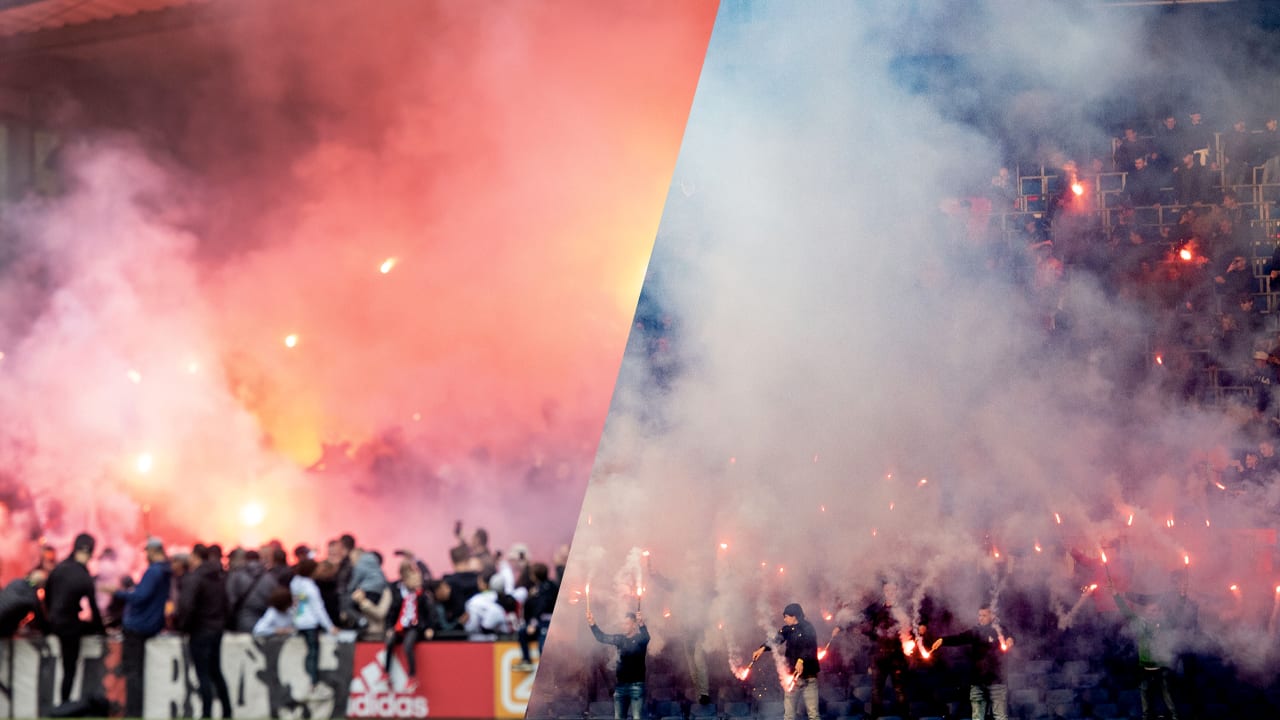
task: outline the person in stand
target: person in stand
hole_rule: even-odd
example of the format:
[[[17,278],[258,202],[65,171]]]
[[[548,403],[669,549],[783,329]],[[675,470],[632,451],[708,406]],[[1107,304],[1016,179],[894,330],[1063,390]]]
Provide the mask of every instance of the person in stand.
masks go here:
[[[317,567],[316,560],[306,559],[296,565],[294,577],[290,580],[289,588],[294,600],[294,625],[297,631],[304,639],[307,649],[304,661],[304,666],[312,684],[310,699],[316,700],[327,699],[333,696],[332,688],[319,682],[319,631],[322,627],[331,635],[337,633],[337,629],[327,614],[319,589],[312,579]]]
[[[872,686],[871,703],[875,714],[890,714],[884,700],[885,685],[891,681],[896,702],[900,712],[906,712],[908,705],[906,682],[908,663],[903,647],[903,636],[911,631],[905,626],[905,613],[897,606],[898,586],[891,581],[882,584],[882,597],[865,608],[860,629],[871,645],[872,655],[869,670]]]
[[[189,635],[189,647],[197,678],[202,706],[202,718],[212,718],[212,704],[215,691],[222,708],[222,717],[231,718],[231,703],[227,684],[221,669],[221,645],[227,621],[228,607],[225,577],[220,562],[211,558],[209,548],[196,544],[190,555],[191,569],[184,578],[180,586],[176,626]]]
[[[415,649],[418,642],[423,639],[429,640],[434,637],[432,595],[424,587],[424,577],[419,567],[411,559],[401,562],[399,581],[390,588],[391,603],[387,617],[390,624],[386,631],[385,662],[385,671],[389,676],[396,647],[403,643],[406,660],[405,666],[408,677],[412,679],[416,677],[416,664]]]
[[[165,612],[171,588],[172,570],[162,542],[156,538],[150,538],[144,548],[149,565],[139,582],[133,588],[116,590],[114,595],[125,603],[122,620],[123,638],[121,664],[126,683],[125,717],[142,717],[146,641],[161,632],[165,626]]]
[[[71,693],[76,679],[82,636],[104,633],[104,627],[96,596],[96,591],[87,564],[93,555],[95,540],[91,535],[83,533],[75,537],[72,553],[52,569],[46,581],[45,596],[50,631],[58,638],[62,659],[63,676],[61,686],[61,703],[71,702]],[[87,604],[92,618],[87,621],[81,619],[82,604]]]
[[[1140,686],[1141,720],[1154,720],[1157,693],[1159,693],[1172,720],[1179,720],[1178,709],[1171,692],[1170,679],[1173,668],[1174,652],[1164,610],[1156,601],[1139,602],[1135,610],[1122,594],[1109,583],[1117,606],[1128,622],[1128,629],[1136,640],[1141,675]]]
[[[26,577],[13,580],[0,591],[0,639],[13,637],[27,618],[31,616],[31,627],[41,632],[47,632],[48,627],[44,611],[39,598],[39,592],[45,585],[47,573],[38,566],[29,572]]]
[[[797,698],[803,698],[809,720],[819,720],[819,697],[817,676],[819,672],[818,647],[816,632],[812,624],[806,620],[801,605],[792,602],[783,609],[783,626],[771,642],[767,641],[753,652],[752,661],[758,660],[763,653],[770,650],[770,644],[776,646],[785,645],[785,663],[791,677],[785,687],[784,720],[795,720]]]
[[[548,565],[541,563],[536,563],[529,568],[532,584],[523,608],[524,624],[520,629],[518,636],[521,652],[521,661],[514,668],[518,670],[531,672],[534,668],[530,646],[535,640],[538,645],[540,660],[550,621],[558,595],[558,586],[550,580]]]
[[[970,664],[970,699],[973,718],[985,718],[989,706],[995,720],[1008,720],[1008,692],[1003,662],[1005,653],[1012,647],[1014,638],[1004,635],[990,606],[984,606],[978,610],[978,625],[964,632],[935,639],[930,650],[934,651],[943,646],[958,646],[967,647]]]
[[[593,634],[598,642],[615,646],[618,650],[616,669],[617,685],[614,692],[614,720],[622,720],[624,703],[629,701],[631,716],[635,720],[641,720],[646,674],[646,657],[650,636],[642,616],[638,611],[626,614],[622,634],[605,634],[596,624],[593,615],[588,609],[586,619]]]

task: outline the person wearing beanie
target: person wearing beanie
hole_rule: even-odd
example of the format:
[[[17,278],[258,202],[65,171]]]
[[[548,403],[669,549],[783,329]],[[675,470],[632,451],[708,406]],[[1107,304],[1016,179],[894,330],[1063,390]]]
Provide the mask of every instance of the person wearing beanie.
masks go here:
[[[779,646],[785,646],[784,655],[786,667],[790,674],[789,681],[784,684],[784,720],[795,720],[798,699],[803,698],[809,720],[819,720],[819,697],[817,677],[819,670],[817,635],[813,625],[805,619],[803,608],[797,603],[790,603],[783,610],[783,626],[774,638],[763,643],[752,655],[753,664],[763,653]]]
[[[82,533],[75,538],[71,554],[53,569],[46,580],[45,597],[49,627],[52,634],[58,638],[63,668],[60,703],[70,702],[78,668],[82,636],[104,633],[102,617],[97,603],[95,586],[87,567],[95,547],[95,540],[90,534]],[[87,602],[93,620],[86,622],[80,619],[81,602]]]
[[[614,692],[614,720],[622,720],[624,703],[629,702],[632,720],[640,720],[642,713],[646,674],[645,660],[650,637],[642,616],[638,611],[626,613],[623,634],[606,634],[596,625],[593,614],[588,609],[586,617],[592,632],[598,642],[613,645],[618,648],[618,658],[616,668],[617,685]]]

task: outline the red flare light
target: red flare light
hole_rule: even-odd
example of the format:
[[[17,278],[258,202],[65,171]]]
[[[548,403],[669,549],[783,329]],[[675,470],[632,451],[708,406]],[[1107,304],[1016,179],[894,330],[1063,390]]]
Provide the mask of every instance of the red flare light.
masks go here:
[[[783,566],[779,566],[778,568],[778,572],[779,574],[783,574],[785,570],[785,569]]]
[[[728,543],[722,541],[719,545],[720,549],[723,551],[728,549]]]
[[[1077,196],[1081,196],[1084,192],[1084,187],[1080,182],[1072,183],[1071,188],[1072,193]]]
[[[1231,584],[1228,589],[1232,592],[1236,592],[1239,590],[1239,586],[1236,584]]]
[[[997,549],[993,547],[993,556],[996,560],[1000,558],[1000,553]]]
[[[1277,585],[1276,587],[1276,591],[1277,595],[1280,595],[1280,585]]]
[[[1189,566],[1190,562],[1189,554],[1184,554],[1183,558],[1184,562],[1184,566]]]
[[[1062,520],[1060,515],[1056,512],[1055,511],[1054,516],[1055,520],[1057,524],[1062,524]]]
[[[918,486],[922,487],[928,484],[928,479],[926,478],[921,478],[918,482]]]
[[[1182,248],[1178,254],[1180,259],[1186,262],[1190,262],[1194,257],[1192,251],[1186,248]]]
[[[916,643],[914,639],[907,639],[902,642],[904,654],[908,656],[912,656],[916,648]]]
[[[666,618],[670,618],[671,616],[671,611],[668,609],[664,609],[663,613],[663,617]]]
[[[1214,484],[1218,489],[1226,491],[1226,486],[1219,481],[1215,481]],[[1208,522],[1207,520],[1206,523]]]
[[[877,535],[877,529],[873,527],[871,530],[871,535],[874,537],[878,536]]]
[[[825,513],[825,505],[820,505],[820,511],[824,513]]]
[[[824,659],[828,652],[826,648],[821,648],[818,653],[817,656],[820,661]]]
[[[889,505],[889,510],[891,511],[894,509],[895,505],[895,503],[894,502],[890,502]]]
[[[1100,548],[1100,554],[1101,560],[1104,564],[1108,563],[1108,558],[1104,550]]]
[[[1160,365],[1164,365],[1164,360],[1162,354],[1156,354],[1155,356],[1155,360],[1156,364]]]
[[[1127,526],[1131,527],[1133,523],[1134,517],[1135,516],[1131,513],[1130,513],[1127,520]]]
[[[1034,545],[1034,551],[1038,553],[1042,552],[1042,547],[1037,541]]]
[[[1090,593],[1094,591],[1098,588],[1098,583],[1091,583],[1085,590],[1085,594]]]
[[[739,669],[735,674],[739,680],[746,680],[750,673],[750,667]]]

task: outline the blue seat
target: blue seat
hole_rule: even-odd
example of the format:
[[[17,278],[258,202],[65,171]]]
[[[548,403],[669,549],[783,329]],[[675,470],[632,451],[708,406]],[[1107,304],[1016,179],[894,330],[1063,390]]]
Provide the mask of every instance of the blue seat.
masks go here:
[[[689,718],[716,718],[718,714],[715,704],[710,704],[704,705],[696,703],[690,707]]]

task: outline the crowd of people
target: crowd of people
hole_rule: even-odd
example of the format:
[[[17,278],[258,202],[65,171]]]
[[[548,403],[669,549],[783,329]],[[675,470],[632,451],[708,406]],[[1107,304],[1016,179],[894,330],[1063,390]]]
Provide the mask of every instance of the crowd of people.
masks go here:
[[[117,569],[114,550],[107,548],[95,557],[96,539],[85,532],[75,538],[70,554],[59,562],[54,548],[46,547],[35,567],[0,590],[0,638],[36,633],[57,637],[63,670],[59,699],[62,704],[72,702],[82,637],[118,632],[122,638],[122,667],[126,688],[126,717],[141,717],[145,642],[164,631],[187,635],[205,718],[211,716],[215,696],[227,718],[233,706],[220,668],[223,633],[250,633],[257,638],[298,635],[306,642],[305,669],[311,681],[309,700],[331,698],[333,690],[319,680],[319,636],[349,631],[348,637],[385,644],[385,671],[390,675],[393,659],[401,653],[411,684],[417,681],[416,644],[431,640],[491,640],[516,637],[523,655],[516,669],[531,670],[544,642],[568,550],[561,547],[552,566],[531,559],[526,545],[516,542],[507,553],[490,550],[488,532],[481,527],[464,536],[461,522],[454,527],[458,544],[450,550],[452,571],[437,577],[411,550],[395,550],[396,579],[383,572],[386,560],[378,550],[363,547],[348,533],[329,541],[323,555],[303,544],[289,551],[278,541],[225,553],[220,545],[198,543],[173,553],[157,538],[146,539],[146,567],[137,581]]]
[[[1244,491],[1267,476],[1280,424],[1275,392],[1280,380],[1280,332],[1271,282],[1280,278],[1280,237],[1271,216],[1280,191],[1280,135],[1275,118],[1268,119],[1262,132],[1250,132],[1242,119],[1226,133],[1212,133],[1194,112],[1185,126],[1172,114],[1159,123],[1153,136],[1139,135],[1131,124],[1114,143],[1114,157],[1081,162],[1057,158],[1057,168],[1044,170],[1051,183],[1039,184],[1041,170],[1032,171],[1034,195],[1024,194],[1020,176],[1004,168],[991,179],[990,187],[961,205],[969,210],[962,230],[971,262],[1012,280],[1039,316],[1054,350],[1084,356],[1102,346],[1107,350],[1101,370],[1123,392],[1158,384],[1171,399],[1200,407],[1222,408],[1238,418],[1249,444],[1216,470],[1230,492]],[[1101,314],[1080,299],[1097,292],[1105,298],[1115,314]]]

